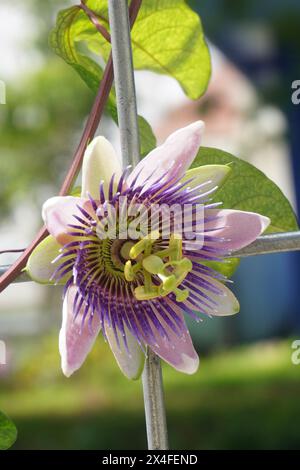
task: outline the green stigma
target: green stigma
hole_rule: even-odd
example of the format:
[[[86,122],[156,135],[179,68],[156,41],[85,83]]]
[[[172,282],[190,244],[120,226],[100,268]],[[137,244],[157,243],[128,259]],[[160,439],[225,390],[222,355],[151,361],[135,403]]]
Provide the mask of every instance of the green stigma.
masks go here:
[[[143,283],[134,289],[134,293],[137,300],[148,300],[166,296],[173,292],[178,302],[182,302],[188,298],[189,294],[188,289],[180,289],[179,287],[186,277],[188,273],[192,270],[192,262],[187,258],[182,256],[182,239],[175,235],[171,236],[168,247],[160,251],[155,251],[155,243],[159,237],[159,233],[155,231],[137,242],[137,243],[130,247],[128,261],[125,263],[124,274],[127,281],[131,282],[136,279],[140,282],[142,276]],[[153,282],[153,276],[160,281],[159,284]]]

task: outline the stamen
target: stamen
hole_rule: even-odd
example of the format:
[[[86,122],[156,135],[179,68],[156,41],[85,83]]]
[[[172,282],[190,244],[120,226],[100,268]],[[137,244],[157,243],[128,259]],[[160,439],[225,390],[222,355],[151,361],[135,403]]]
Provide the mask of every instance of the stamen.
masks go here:
[[[145,237],[130,248],[129,255],[132,260],[138,259],[138,263],[133,265],[130,259],[125,263],[124,273],[126,281],[131,282],[141,275],[143,276],[144,284],[135,288],[134,293],[137,300],[148,300],[166,296],[172,292],[175,294],[178,302],[182,302],[188,297],[189,293],[188,289],[182,290],[178,288],[192,269],[192,263],[188,258],[182,257],[182,239],[177,235],[173,234],[170,239],[168,248],[160,251],[154,252],[155,246],[155,242],[160,236],[158,230]]]

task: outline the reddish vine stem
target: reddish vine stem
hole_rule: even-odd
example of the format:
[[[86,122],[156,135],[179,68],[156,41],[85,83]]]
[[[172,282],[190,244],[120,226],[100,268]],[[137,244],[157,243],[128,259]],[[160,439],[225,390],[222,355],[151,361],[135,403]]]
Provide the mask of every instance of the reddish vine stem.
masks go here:
[[[22,248],[18,249],[8,249],[2,250],[0,251],[0,255],[10,253],[20,253],[24,251],[25,251],[26,248]]]
[[[111,38],[109,33],[106,29],[106,28],[102,26],[99,22],[96,14],[89,8],[87,6],[84,2],[81,2],[80,7],[83,11],[84,10],[87,15],[98,31],[109,43],[111,42]]]
[[[101,83],[101,84],[88,119],[83,133],[70,168],[64,181],[59,194],[61,196],[67,195],[74,183],[80,168],[85,150],[89,142],[93,137],[97,129],[107,101],[113,82],[113,71],[112,58],[110,54]]]
[[[60,197],[68,194],[79,172],[81,166],[84,153],[89,141],[93,138],[98,126],[106,104],[113,82],[113,67],[111,55],[106,65],[103,77],[90,114],[86,124],[80,141],[75,153],[74,158],[59,193]],[[37,235],[31,243],[17,260],[0,278],[0,292],[2,292],[7,286],[11,284],[14,280],[24,268],[30,255],[34,249],[49,233],[44,225],[39,231]],[[132,28],[141,6],[142,0],[132,0],[129,8],[130,22]]]

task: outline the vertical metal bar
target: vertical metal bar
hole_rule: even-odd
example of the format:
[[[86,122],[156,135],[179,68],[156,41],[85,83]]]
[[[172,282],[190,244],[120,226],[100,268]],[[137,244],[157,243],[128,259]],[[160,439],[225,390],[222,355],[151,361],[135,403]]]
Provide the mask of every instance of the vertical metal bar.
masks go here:
[[[130,27],[127,0],[109,0],[109,18],[111,33],[111,39],[113,63],[117,101],[118,120],[120,130],[123,165],[124,168],[130,165],[135,166],[139,162],[140,156],[140,147],[138,127],[136,98],[130,32]]]
[[[145,408],[146,423],[148,442],[148,448],[151,450],[168,450],[168,439],[166,417],[163,389],[163,383],[161,365],[160,360],[157,355],[150,350],[149,349],[142,378]]]
[[[123,167],[125,167],[129,164],[135,166],[138,162],[140,158],[140,151],[134,76],[127,0],[109,0],[109,18],[111,33],[111,40],[116,93],[117,99],[118,117],[121,139],[121,147],[122,151]],[[143,388],[148,444],[148,449],[167,449],[167,431],[162,377],[160,360],[153,352],[149,350],[146,358],[145,367],[143,374]]]

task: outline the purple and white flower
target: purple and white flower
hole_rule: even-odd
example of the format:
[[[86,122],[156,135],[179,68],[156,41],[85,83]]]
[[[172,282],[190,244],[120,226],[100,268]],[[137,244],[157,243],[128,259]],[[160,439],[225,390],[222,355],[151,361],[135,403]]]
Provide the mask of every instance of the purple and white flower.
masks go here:
[[[33,252],[26,267],[32,278],[39,282],[64,284],[63,319],[59,339],[59,345],[64,375],[69,376],[82,365],[100,331],[108,342],[122,371],[129,378],[138,378],[143,368],[145,354],[148,347],[179,371],[191,374],[198,370],[199,360],[185,323],[184,314],[199,321],[201,315],[216,316],[232,315],[239,311],[239,302],[226,285],[226,277],[208,266],[208,261],[218,261],[253,242],[269,225],[269,219],[258,214],[234,210],[226,210],[211,202],[211,197],[230,172],[229,166],[211,165],[188,170],[199,150],[204,124],[199,121],[175,132],[159,147],[142,160],[132,172],[128,169],[123,172],[113,147],[104,137],[96,137],[87,148],[83,162],[81,196],[53,197],[43,205],[43,217],[50,235]],[[190,205],[188,232],[198,231],[195,225],[198,208],[202,208],[202,243],[191,248],[191,240],[185,226],[179,237],[174,228],[176,221],[173,216],[169,238],[162,237],[162,220],[160,216],[154,230],[150,229],[148,234],[141,232],[139,237],[98,237],[98,229],[107,219],[108,206],[113,208],[117,225],[124,224],[123,203],[125,197],[128,205],[141,204],[149,213],[153,205]],[[128,215],[125,219],[125,229],[133,220]]]

